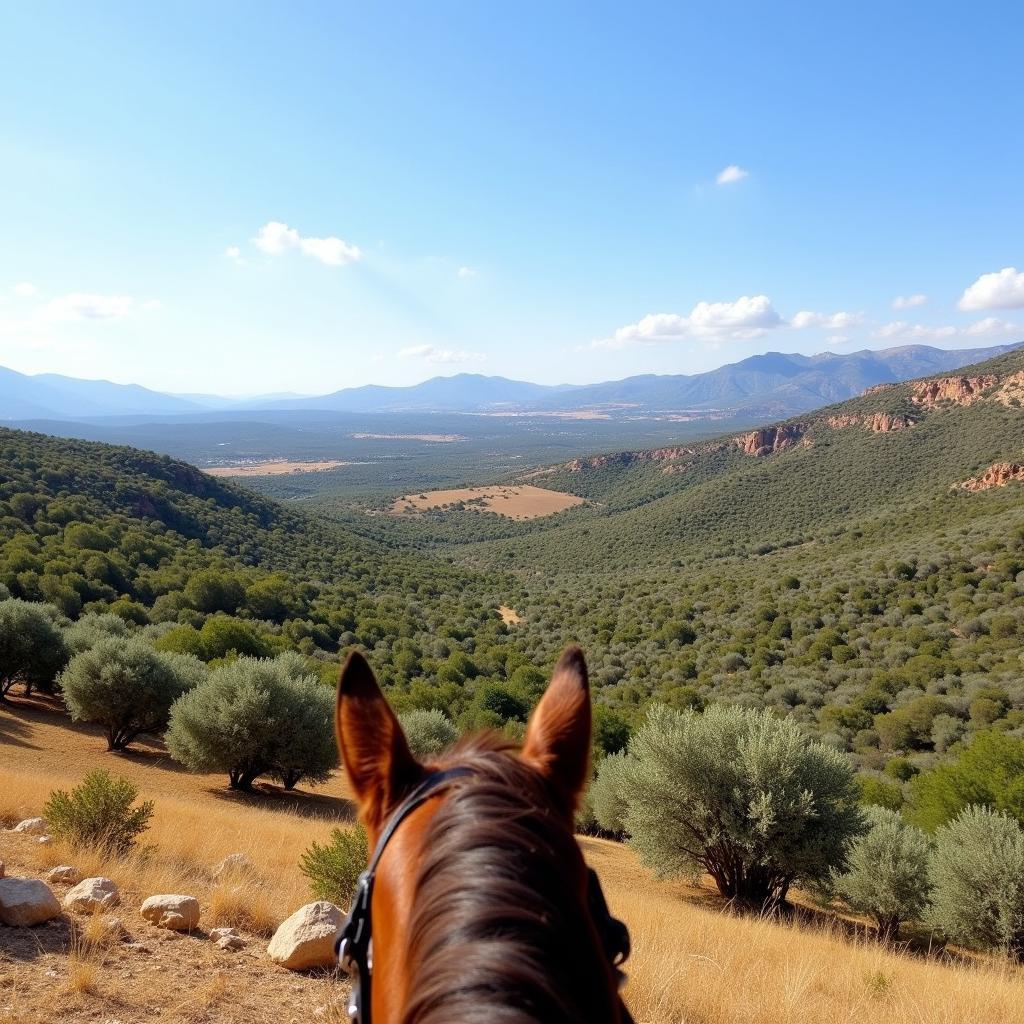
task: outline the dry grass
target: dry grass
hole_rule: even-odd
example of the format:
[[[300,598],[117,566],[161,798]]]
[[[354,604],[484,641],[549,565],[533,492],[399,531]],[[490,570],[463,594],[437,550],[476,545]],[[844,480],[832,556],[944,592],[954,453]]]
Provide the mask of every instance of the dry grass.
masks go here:
[[[994,959],[920,955],[882,947],[867,934],[848,935],[842,921],[823,925],[758,920],[723,914],[709,890],[653,880],[626,847],[600,840],[581,839],[585,855],[601,874],[612,909],[630,924],[634,948],[626,997],[639,1024],[832,1024],[866,1021],[888,1024],[955,1024],[990,1021],[1024,1024],[1024,971]],[[321,817],[310,815],[310,804],[226,799],[223,780],[197,778],[107,754],[89,730],[71,730],[40,712],[38,723],[22,735],[22,746],[7,744],[0,730],[0,755],[7,770],[0,788],[0,818],[9,823],[39,811],[53,787],[67,785],[98,764],[133,776],[156,805],[152,826],[144,838],[154,851],[116,859],[0,833],[0,857],[16,870],[39,875],[56,863],[72,863],[85,874],[108,874],[122,889],[122,905],[113,912],[135,933],[144,928],[136,911],[141,898],[156,892],[187,892],[200,898],[203,928],[229,923],[254,936],[267,935],[280,920],[311,897],[297,866],[300,854],[314,838],[323,842],[343,811],[344,781],[336,779],[327,787],[338,795]],[[42,948],[39,955],[4,960],[5,930],[0,930],[0,1024],[41,1024],[45,1021],[255,1022],[344,1020],[344,988],[333,981],[292,976],[259,960],[260,939],[244,954],[224,954],[202,938],[180,939],[148,932],[153,955],[136,957],[127,967],[102,914],[82,919],[61,946],[44,928],[29,930]],[[215,881],[211,868],[227,854],[244,852],[252,867]],[[63,773],[47,763],[45,741],[60,736]],[[45,965],[57,972],[58,981],[40,977]]]
[[[267,460],[267,461],[244,462],[205,468],[205,472],[212,476],[223,477],[256,477],[310,473],[321,473],[349,465],[348,462],[336,460],[310,461]]]
[[[398,498],[394,503],[391,510],[393,514],[408,514],[462,502],[516,520],[525,520],[548,516],[583,503],[584,499],[572,494],[547,489],[530,485],[517,485],[440,490],[408,495]]]

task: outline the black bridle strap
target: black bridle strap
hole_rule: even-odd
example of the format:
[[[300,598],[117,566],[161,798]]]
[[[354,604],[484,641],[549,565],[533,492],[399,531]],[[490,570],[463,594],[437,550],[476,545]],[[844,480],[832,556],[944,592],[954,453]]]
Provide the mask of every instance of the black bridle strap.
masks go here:
[[[372,929],[371,908],[374,881],[379,862],[391,838],[405,819],[428,799],[455,779],[473,774],[467,767],[456,767],[428,775],[406,798],[392,814],[380,836],[366,868],[359,877],[349,913],[342,925],[335,947],[341,966],[353,976],[353,986],[348,1009],[349,1017],[357,1024],[370,1024],[371,977],[372,973],[371,952]]]

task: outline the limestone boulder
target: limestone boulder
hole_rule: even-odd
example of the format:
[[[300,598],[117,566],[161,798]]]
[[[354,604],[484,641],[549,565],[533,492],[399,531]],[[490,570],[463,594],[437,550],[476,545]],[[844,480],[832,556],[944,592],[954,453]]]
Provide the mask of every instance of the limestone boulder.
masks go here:
[[[74,885],[81,880],[80,873],[75,867],[68,865],[58,865],[48,871],[46,875],[46,880],[51,883]]]
[[[119,892],[117,886],[111,879],[102,877],[93,877],[84,879],[67,892],[63,901],[65,909],[86,913],[108,910],[119,903]]]
[[[45,832],[46,828],[45,820],[41,817],[35,817],[22,820],[11,830],[18,833],[26,833],[41,834]]]
[[[245,948],[247,943],[243,936],[234,929],[226,927],[211,929],[209,933],[210,938],[219,948],[230,951],[235,951]]]
[[[242,875],[251,869],[252,865],[249,859],[243,853],[234,853],[227,856],[212,868],[212,875],[215,880],[221,880],[227,877]]]
[[[10,926],[29,926],[36,925],[61,915],[61,908],[56,896],[42,880],[8,877],[0,879],[0,923]]]
[[[318,901],[302,907],[281,924],[267,947],[268,958],[290,970],[305,970],[317,967],[332,967],[337,963],[334,947],[345,916],[338,907],[326,901]]]
[[[200,905],[194,897],[176,894],[153,895],[144,901],[141,908],[141,914],[143,918],[156,926],[174,931],[190,931],[198,926],[200,915]]]

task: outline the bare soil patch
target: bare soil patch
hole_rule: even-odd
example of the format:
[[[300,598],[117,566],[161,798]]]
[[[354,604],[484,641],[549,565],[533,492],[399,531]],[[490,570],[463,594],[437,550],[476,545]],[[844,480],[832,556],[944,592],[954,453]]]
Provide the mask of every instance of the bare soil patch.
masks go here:
[[[220,477],[252,477],[325,472],[351,464],[345,461],[335,460],[313,461],[307,462],[276,460],[248,462],[206,468],[204,471],[210,475]]]
[[[509,606],[501,605],[498,610],[505,625],[517,625],[523,620],[518,612]]]
[[[391,510],[393,514],[408,514],[462,503],[466,507],[493,512],[514,520],[525,520],[549,516],[581,504],[585,501],[576,495],[547,489],[531,485],[515,485],[439,490],[403,496],[395,501]]]

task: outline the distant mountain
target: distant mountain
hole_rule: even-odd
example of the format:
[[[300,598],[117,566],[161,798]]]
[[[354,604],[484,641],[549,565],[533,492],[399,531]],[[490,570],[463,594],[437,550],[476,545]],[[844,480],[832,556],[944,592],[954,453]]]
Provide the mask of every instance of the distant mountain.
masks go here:
[[[326,410],[361,413],[426,411],[447,412],[478,412],[522,409],[538,401],[577,390],[570,385],[548,386],[513,380],[502,377],[463,373],[448,377],[435,377],[411,387],[388,387],[374,385],[345,389],[320,397],[273,402],[262,408],[306,410]]]
[[[61,419],[97,417],[119,415],[171,415],[201,411],[202,407],[196,403],[134,385],[123,385],[105,381],[82,380],[56,374],[25,375],[0,366],[0,420],[17,420],[41,417]]]
[[[869,387],[949,371],[1020,348],[1020,344],[968,350],[945,350],[917,344],[877,351],[864,350],[843,355],[829,352],[811,356],[769,352],[696,375],[644,375],[591,385],[542,385],[500,377],[466,373],[431,379],[410,387],[361,386],[314,397],[270,395],[239,399],[200,394],[168,395],[138,386],[83,380],[52,374],[29,376],[0,367],[0,420],[92,419],[110,416],[158,417],[248,411],[374,413],[572,413],[591,409],[609,415],[643,416],[692,415],[698,418],[769,418],[796,415],[822,405],[857,396]]]
[[[864,350],[848,354],[824,353],[813,356],[768,352],[700,374],[667,376],[647,375],[573,389],[572,393],[547,396],[531,405],[537,411],[626,408],[648,412],[693,412],[785,416],[798,414],[822,405],[855,397],[869,387],[952,370],[1015,350],[1020,344],[968,350],[945,350],[923,345],[906,346],[876,351]]]

